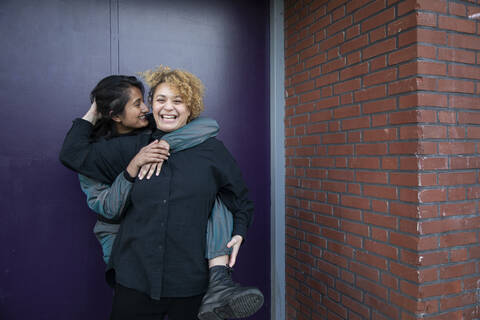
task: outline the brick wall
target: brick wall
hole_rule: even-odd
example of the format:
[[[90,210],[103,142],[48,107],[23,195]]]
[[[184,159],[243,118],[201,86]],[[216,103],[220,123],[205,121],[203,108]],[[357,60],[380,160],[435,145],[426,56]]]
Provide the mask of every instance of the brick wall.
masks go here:
[[[371,0],[291,1],[285,0],[286,133],[287,319],[449,319],[474,319],[478,317],[480,282],[480,218],[479,214],[480,180],[480,21],[468,17],[480,12],[480,0],[461,1],[441,0]]]

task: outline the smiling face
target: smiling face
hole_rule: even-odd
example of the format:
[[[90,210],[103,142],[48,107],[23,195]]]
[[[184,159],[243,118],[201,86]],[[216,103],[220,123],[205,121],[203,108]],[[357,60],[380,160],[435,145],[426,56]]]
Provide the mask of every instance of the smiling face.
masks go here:
[[[136,129],[145,127],[149,124],[146,116],[149,110],[144,102],[142,93],[140,89],[136,87],[129,87],[129,99],[122,113],[118,115],[112,117],[116,124],[117,133],[122,134],[128,133]]]
[[[167,83],[161,83],[156,89],[152,97],[152,105],[153,115],[158,129],[165,132],[172,132],[184,126],[187,122],[190,115],[190,110],[186,105],[184,100],[180,95],[176,88]]]

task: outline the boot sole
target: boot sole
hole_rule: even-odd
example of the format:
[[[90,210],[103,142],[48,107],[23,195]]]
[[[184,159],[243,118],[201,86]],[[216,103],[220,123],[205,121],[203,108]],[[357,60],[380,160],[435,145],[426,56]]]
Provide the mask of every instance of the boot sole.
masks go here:
[[[213,305],[209,306],[203,306],[203,310],[199,312],[198,317],[201,320],[220,320],[229,319],[244,318],[252,315],[260,309],[264,302],[263,294],[257,289],[251,289],[241,295],[236,296],[229,300],[227,304],[220,306]]]

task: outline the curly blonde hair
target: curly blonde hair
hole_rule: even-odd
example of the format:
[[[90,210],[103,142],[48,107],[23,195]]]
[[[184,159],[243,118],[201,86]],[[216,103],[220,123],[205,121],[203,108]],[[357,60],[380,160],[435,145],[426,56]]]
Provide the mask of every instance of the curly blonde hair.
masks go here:
[[[196,118],[203,112],[204,108],[203,95],[204,97],[204,86],[201,80],[190,72],[178,69],[172,69],[166,66],[160,66],[153,70],[147,70],[138,74],[143,78],[150,88],[148,96],[148,100],[151,106],[152,104],[153,96],[157,87],[162,83],[167,83],[176,89],[184,101],[191,114],[189,115],[188,122]]]

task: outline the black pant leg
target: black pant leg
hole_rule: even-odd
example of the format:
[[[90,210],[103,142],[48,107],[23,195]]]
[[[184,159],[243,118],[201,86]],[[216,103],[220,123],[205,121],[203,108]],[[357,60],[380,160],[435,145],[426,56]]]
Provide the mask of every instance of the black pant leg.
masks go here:
[[[167,312],[169,320],[198,320],[197,316],[198,312],[203,296],[203,294],[197,296],[182,298],[170,298],[170,305]]]
[[[115,294],[113,300],[112,311],[110,316],[110,320],[163,320],[167,312],[169,304],[168,299],[159,301],[154,300],[144,293],[116,284],[115,289]]]

